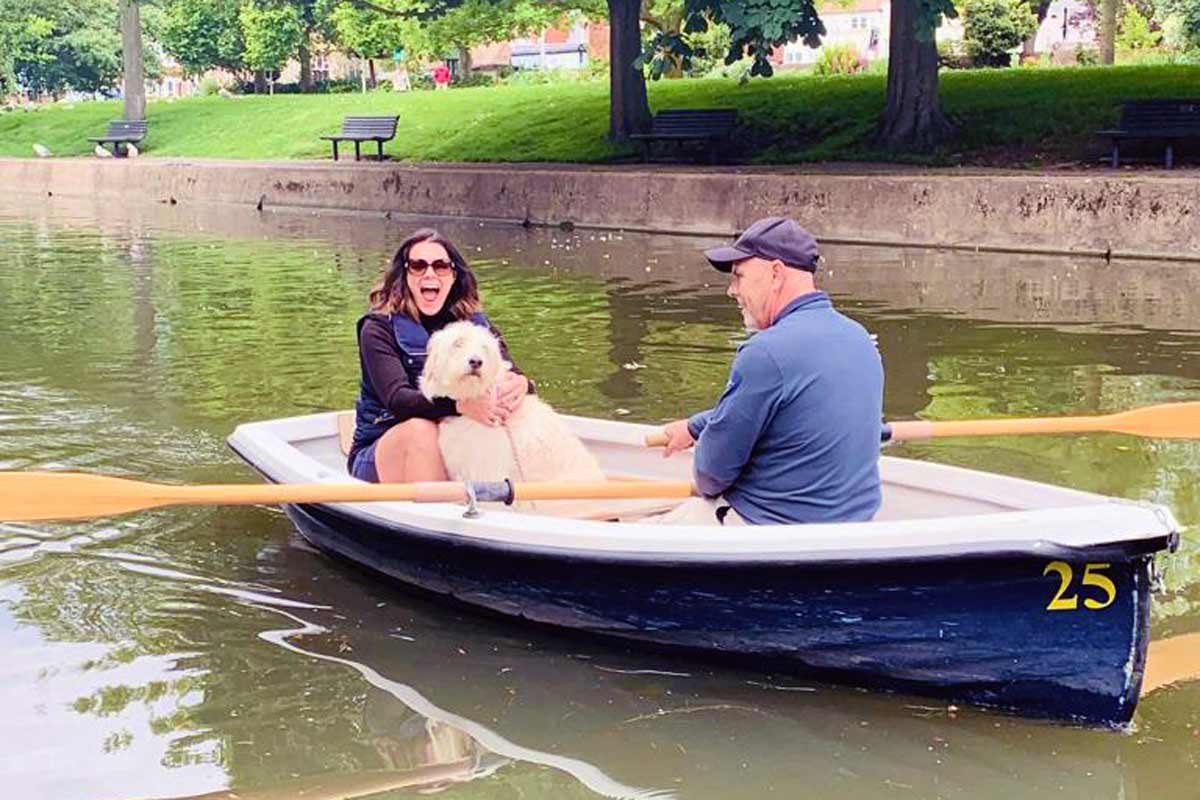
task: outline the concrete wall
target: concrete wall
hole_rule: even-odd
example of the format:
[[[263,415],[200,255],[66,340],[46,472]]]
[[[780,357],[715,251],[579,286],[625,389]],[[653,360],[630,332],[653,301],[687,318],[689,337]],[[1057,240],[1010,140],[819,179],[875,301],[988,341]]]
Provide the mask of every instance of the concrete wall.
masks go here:
[[[792,214],[825,241],[1046,252],[1069,251],[1111,257],[1171,257],[1200,260],[1200,183],[1194,175],[1165,176],[1160,172],[1135,177],[1112,173],[1052,175],[904,171],[873,174],[771,170],[706,170],[702,168],[660,168],[648,173],[635,168],[510,165],[398,165],[361,162],[259,162],[142,158],[129,160],[73,159],[0,159],[0,186],[5,191],[45,196],[62,195],[110,197],[119,202],[211,202],[477,218],[554,225],[570,222],[577,225],[727,236],[757,218],[772,214]]]

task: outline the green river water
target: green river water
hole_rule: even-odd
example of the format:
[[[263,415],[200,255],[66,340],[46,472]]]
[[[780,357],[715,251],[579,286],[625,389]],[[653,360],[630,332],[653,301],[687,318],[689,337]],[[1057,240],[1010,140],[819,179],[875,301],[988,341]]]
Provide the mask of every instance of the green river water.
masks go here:
[[[1200,799],[1200,681],[1148,694],[1130,731],[1091,730],[1027,720],[900,695],[869,693],[785,675],[767,675],[651,653],[492,619],[385,586],[310,549],[277,508],[176,508],[71,524],[0,524],[0,796],[41,799],[406,797],[435,792],[446,798],[1145,798]],[[359,379],[353,327],[383,261],[417,221],[334,214],[260,214],[239,207],[141,206],[0,196],[0,470],[73,469],[172,482],[256,481],[223,438],[240,422],[351,406]],[[823,282],[840,306],[876,334],[887,367],[886,416],[936,419],[1100,413],[1151,403],[1200,398],[1200,273],[1195,266],[829,247]],[[657,422],[708,406],[724,384],[741,319],[697,251],[710,240],[582,231],[528,231],[459,221],[440,225],[474,261],[489,311],[519,362],[559,411]],[[1096,435],[978,439],[896,448],[895,452],[1168,505],[1187,526],[1200,522],[1200,444]],[[1152,610],[1155,640],[1200,631],[1200,538],[1189,532],[1179,553],[1162,559],[1167,586]]]

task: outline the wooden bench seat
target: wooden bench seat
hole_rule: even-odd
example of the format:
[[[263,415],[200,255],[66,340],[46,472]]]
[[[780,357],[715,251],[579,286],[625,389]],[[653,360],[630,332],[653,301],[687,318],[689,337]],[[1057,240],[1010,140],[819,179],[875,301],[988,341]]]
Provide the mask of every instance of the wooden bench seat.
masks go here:
[[[633,133],[631,137],[641,145],[643,160],[649,160],[652,142],[661,141],[670,141],[678,143],[693,141],[702,143],[708,150],[711,160],[715,161],[720,148],[730,137],[737,123],[737,111],[733,109],[665,109],[654,115],[649,133]]]
[[[1185,140],[1200,139],[1200,99],[1187,99],[1177,98],[1129,101],[1122,105],[1120,122],[1117,128],[1098,131],[1097,135],[1108,138],[1112,141],[1111,164],[1115,169],[1120,163],[1119,150],[1121,141],[1134,140],[1165,141],[1165,165],[1170,170],[1174,165],[1174,145]]]
[[[340,133],[319,137],[324,140],[330,141],[332,145],[333,160],[337,161],[339,157],[338,142],[351,140],[354,144],[356,161],[361,159],[360,147],[362,142],[373,141],[377,144],[377,159],[383,161],[383,143],[394,139],[397,131],[398,115],[391,116],[346,116]]]
[[[109,121],[104,135],[100,137],[89,137],[88,141],[103,146],[110,143],[114,157],[122,157],[127,155],[127,145],[141,142],[147,134],[147,122],[143,120],[127,120],[122,119]]]

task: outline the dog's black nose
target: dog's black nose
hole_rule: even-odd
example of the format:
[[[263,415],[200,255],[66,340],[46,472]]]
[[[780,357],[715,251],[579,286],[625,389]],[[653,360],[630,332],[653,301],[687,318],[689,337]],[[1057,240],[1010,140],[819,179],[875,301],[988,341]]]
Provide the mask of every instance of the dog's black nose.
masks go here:
[[[472,357],[468,360],[468,364],[471,370],[476,371],[481,368],[483,363],[481,358],[476,357]]]

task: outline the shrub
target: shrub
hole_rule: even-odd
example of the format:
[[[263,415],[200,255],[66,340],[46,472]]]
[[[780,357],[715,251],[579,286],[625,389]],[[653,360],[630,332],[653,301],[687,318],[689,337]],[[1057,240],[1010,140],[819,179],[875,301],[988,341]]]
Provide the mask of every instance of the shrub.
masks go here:
[[[496,78],[489,74],[480,72],[476,72],[466,76],[461,76],[453,82],[453,86],[464,88],[486,86],[493,86],[496,82]]]
[[[747,57],[730,64],[719,63],[703,76],[709,78],[732,78],[740,84],[747,84],[751,76],[750,71],[754,63],[752,57]]]
[[[967,54],[964,43],[956,39],[936,41],[936,45],[938,54],[939,66],[948,69],[968,69],[975,65]]]
[[[204,96],[213,96],[218,94],[223,86],[217,77],[209,75],[202,78],[199,82],[197,88],[197,94]]]
[[[540,85],[585,82],[593,79],[593,74],[588,68],[574,69],[558,68],[554,69],[517,69],[503,82],[510,85]]]
[[[822,46],[818,59],[813,68],[814,74],[819,76],[852,75],[864,68],[865,63],[854,46],[848,43]]]
[[[1011,63],[1011,52],[1036,30],[1038,25],[1036,14],[1023,0],[967,0],[965,7],[964,38],[967,54],[975,66],[1008,67]]]
[[[1162,38],[1162,33],[1151,29],[1150,19],[1142,13],[1135,3],[1130,3],[1124,6],[1122,15],[1119,20],[1116,41],[1116,46],[1121,49],[1130,50],[1150,49],[1156,47]]]

